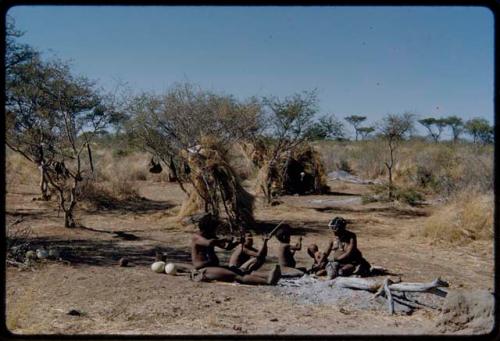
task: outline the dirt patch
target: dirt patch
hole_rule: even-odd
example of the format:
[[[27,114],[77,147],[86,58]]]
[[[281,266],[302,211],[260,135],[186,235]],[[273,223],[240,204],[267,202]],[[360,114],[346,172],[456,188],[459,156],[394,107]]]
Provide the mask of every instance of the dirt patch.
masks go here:
[[[435,326],[439,313],[436,309],[418,309],[410,316],[403,314],[389,315],[385,305],[374,306],[359,299],[344,300],[341,296],[319,303],[322,294],[333,295],[339,291],[321,289],[321,285],[307,291],[312,302],[301,301],[294,288],[192,282],[184,277],[153,273],[150,268],[157,251],[166,253],[168,262],[190,262],[189,244],[193,225],[183,226],[176,216],[185,195],[176,184],[136,181],[140,195],[147,199],[104,211],[79,210],[78,217],[85,228],[66,229],[62,226],[62,217],[57,216],[57,203],[32,201],[33,188],[29,186],[16,186],[18,194],[8,193],[6,197],[7,222],[23,217],[19,227],[29,226],[33,231],[32,247],[54,248],[60,250],[64,262],[52,261],[42,262],[32,271],[19,271],[14,267],[8,267],[6,273],[6,316],[9,328],[15,333],[34,334],[142,334],[159,335],[208,334],[305,335],[461,333],[471,333],[471,328],[442,332]],[[334,216],[341,215],[350,222],[349,228],[357,234],[360,249],[371,264],[382,266],[400,275],[405,282],[421,282],[440,276],[447,280],[453,290],[491,289],[493,285],[493,242],[480,241],[458,248],[432,243],[420,237],[418,232],[426,217],[401,213],[386,203],[363,205],[349,202],[350,211],[333,208],[331,212],[320,212],[313,208],[321,206],[309,200],[330,200],[356,198],[338,193],[354,193],[362,195],[368,186],[348,183],[341,186],[337,182],[335,195],[283,196],[281,205],[273,207],[257,205],[255,233],[266,233],[283,219],[293,227],[292,241],[296,242],[299,235],[303,236],[305,245],[316,242],[323,250],[332,237],[326,223]],[[274,238],[269,241],[268,258],[263,271],[269,270],[277,261],[278,242]],[[311,258],[302,250],[294,255],[298,266],[311,266]],[[226,265],[231,252],[216,250],[221,262]],[[122,257],[129,258],[130,266],[120,268],[118,261]],[[255,236],[256,249],[263,245],[260,236]],[[355,291],[353,298],[374,294]],[[67,315],[71,309],[81,311],[81,316]],[[432,213],[439,210],[431,205],[427,210]],[[370,211],[369,206],[382,209]]]
[[[443,307],[442,314],[436,325],[441,332],[459,332],[469,334],[485,334],[491,332],[494,322],[494,298],[493,294],[486,290],[477,290],[475,291],[462,291],[450,292]]]

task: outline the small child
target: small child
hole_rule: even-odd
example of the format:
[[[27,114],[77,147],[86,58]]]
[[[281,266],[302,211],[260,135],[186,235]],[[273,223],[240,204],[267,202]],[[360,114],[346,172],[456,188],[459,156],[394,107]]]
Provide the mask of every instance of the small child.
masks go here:
[[[331,240],[325,252],[321,252],[316,244],[312,244],[308,247],[307,252],[310,257],[314,260],[313,264],[307,272],[314,274],[318,276],[323,276],[327,275],[326,266],[328,262],[328,258],[333,248],[333,243]]]
[[[259,251],[253,247],[253,237],[251,233],[247,232],[239,247],[237,247],[230,257],[229,262],[229,268],[236,272],[249,273],[257,270],[264,264],[267,254],[268,246],[267,248],[267,243],[269,239],[269,236],[265,236],[263,240],[263,245]]]
[[[295,252],[301,250],[302,244],[302,237],[299,237],[299,241],[294,245],[290,245],[291,233],[291,229],[288,224],[284,224],[276,234],[276,237],[280,243],[278,251],[278,255],[279,263],[281,267],[283,277],[292,277],[301,276],[305,273],[306,269],[304,268],[296,268],[296,262],[294,258]]]

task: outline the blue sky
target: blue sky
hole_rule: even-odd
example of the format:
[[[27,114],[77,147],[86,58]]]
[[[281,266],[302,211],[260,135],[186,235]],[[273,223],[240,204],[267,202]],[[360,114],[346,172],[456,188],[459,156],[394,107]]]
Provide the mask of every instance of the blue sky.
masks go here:
[[[488,9],[480,7],[171,7],[21,6],[12,8],[9,13],[15,20],[17,28],[27,32],[21,40],[62,59],[71,59],[76,71],[98,80],[104,87],[111,87],[118,79],[127,82],[135,91],[148,90],[161,91],[180,81],[190,81],[209,89],[235,95],[240,98],[271,95],[284,96],[317,87],[322,114],[332,113],[340,118],[353,114],[368,116],[368,123],[375,122],[388,113],[411,111],[422,117],[456,115],[465,118],[484,117],[493,123],[494,17]]]

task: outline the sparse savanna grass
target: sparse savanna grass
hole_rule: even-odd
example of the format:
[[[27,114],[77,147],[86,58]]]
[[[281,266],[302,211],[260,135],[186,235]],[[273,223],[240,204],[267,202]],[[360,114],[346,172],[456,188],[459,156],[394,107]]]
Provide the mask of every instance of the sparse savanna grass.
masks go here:
[[[5,172],[6,170],[6,188],[8,192],[14,189],[16,185],[38,185],[40,178],[39,172],[35,164],[29,161],[21,155],[17,153],[12,152],[10,149],[6,149]]]
[[[396,186],[409,188],[416,187],[421,191],[430,194],[436,193],[446,197],[458,192],[467,187],[475,187],[484,192],[493,189],[493,145],[480,146],[469,143],[460,143],[454,144],[450,142],[436,143],[415,139],[408,141],[404,141],[397,150],[393,178]],[[352,172],[364,178],[387,180],[387,170],[384,165],[385,158],[388,151],[383,141],[374,139],[367,141],[324,141],[316,142],[316,147],[320,151],[326,168],[328,172],[341,169],[348,165]]]
[[[435,241],[456,244],[463,244],[475,240],[493,240],[493,215],[494,209],[493,192],[483,193],[477,190],[465,190],[456,195],[446,204],[441,208],[437,209],[433,215],[427,218],[420,234]]]
[[[108,208],[113,206],[117,201],[131,200],[139,198],[138,187],[134,182],[122,181],[120,178],[105,182],[97,182],[90,180],[83,182],[80,189],[80,200],[82,200],[84,205],[91,208]]]
[[[15,301],[10,301],[6,306],[6,325],[8,330],[16,334],[16,330],[27,327],[23,325],[22,321],[27,319],[29,314],[33,307],[35,296],[33,289],[29,287],[24,289],[24,294],[20,296],[20,298]]]
[[[152,179],[151,175],[148,171],[149,165],[149,160],[146,153],[133,152],[125,154],[117,153],[110,149],[101,149],[95,153],[97,156],[95,161],[98,181],[113,181],[118,180],[123,182],[140,181]]]

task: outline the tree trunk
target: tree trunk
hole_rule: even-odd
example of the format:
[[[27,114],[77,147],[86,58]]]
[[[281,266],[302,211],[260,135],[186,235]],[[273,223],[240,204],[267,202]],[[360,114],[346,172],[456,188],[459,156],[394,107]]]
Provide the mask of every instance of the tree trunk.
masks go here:
[[[44,165],[40,165],[40,188],[42,197],[42,200],[47,201],[50,199],[49,191],[48,186],[48,182],[46,176],[46,171],[43,166]]]
[[[392,143],[392,141],[389,142],[390,154],[390,164],[386,163],[386,167],[388,168],[389,184],[389,191],[388,196],[389,194],[389,200],[392,200],[394,195],[393,194],[393,184],[392,169],[394,165],[394,147]]]
[[[66,228],[73,228],[77,225],[76,224],[74,220],[73,214],[73,210],[67,210],[69,211],[64,211],[65,225]]]
[[[272,181],[271,172],[271,168],[269,168],[268,171],[268,173],[266,177],[266,193],[265,193],[267,201],[267,204],[270,204],[272,200]]]
[[[70,201],[69,208],[65,209],[63,204],[63,208],[65,215],[65,227],[67,228],[71,228],[76,227],[76,224],[74,220],[73,212],[77,202],[76,193],[76,188],[78,184],[78,181],[75,177],[73,185],[71,189]]]

